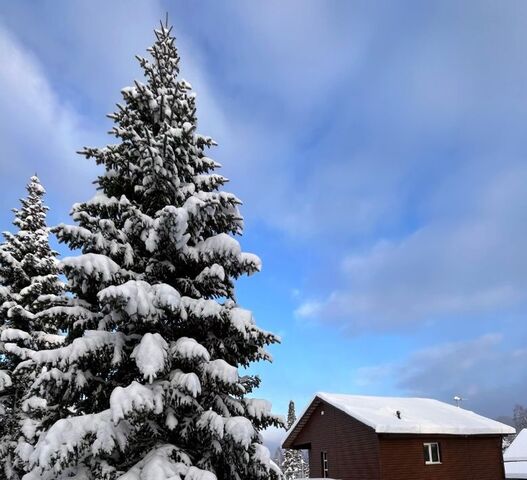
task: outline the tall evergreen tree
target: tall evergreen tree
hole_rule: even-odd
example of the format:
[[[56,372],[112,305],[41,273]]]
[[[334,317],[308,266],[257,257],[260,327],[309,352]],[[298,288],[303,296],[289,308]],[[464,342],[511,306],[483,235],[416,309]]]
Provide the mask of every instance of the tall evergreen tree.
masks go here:
[[[2,467],[0,478],[18,478],[18,469],[15,460],[14,450],[19,433],[19,422],[23,422],[27,405],[22,400],[30,378],[19,357],[7,351],[4,346],[8,341],[19,348],[41,349],[60,344],[65,338],[59,335],[59,327],[49,309],[61,302],[63,290],[63,285],[58,276],[56,254],[49,245],[49,230],[46,224],[46,214],[48,209],[43,202],[45,191],[38,178],[34,175],[27,186],[27,197],[21,200],[21,209],[14,209],[15,218],[13,223],[17,229],[16,233],[4,232],[5,241],[0,247],[0,329],[0,455]]]
[[[307,467],[303,459],[301,450],[284,449],[283,456],[282,469],[285,479],[288,480],[310,476],[308,472],[306,472]],[[296,420],[295,406],[293,401],[289,402],[287,421],[287,427],[288,431],[292,427]]]
[[[279,476],[258,432],[269,426],[282,424],[267,401],[247,397],[261,383],[258,377],[239,374],[239,368],[261,360],[271,360],[264,347],[279,340],[256,326],[250,312],[239,307],[235,299],[235,279],[260,271],[260,260],[255,255],[243,252],[233,236],[241,234],[243,223],[238,208],[241,202],[233,195],[220,189],[228,180],[214,171],[220,166],[204,153],[215,141],[196,132],[196,103],[190,85],[179,77],[179,58],[170,28],[162,25],[150,50],[151,59],[137,57],[147,80],[122,90],[123,102],[110,117],[116,123],[112,131],[118,143],[102,148],[85,148],[81,153],[106,169],[97,180],[98,193],[93,199],[73,206],[74,226],[63,225],[57,228],[58,239],[83,253],[63,260],[63,268],[73,297],[70,304],[62,310],[69,332],[64,347],[38,352],[18,349],[29,361],[36,373],[29,399],[47,406],[46,419],[35,432],[39,440],[20,443],[18,451],[31,471],[24,479],[64,478],[142,480],[184,479],[189,480],[252,480]]]

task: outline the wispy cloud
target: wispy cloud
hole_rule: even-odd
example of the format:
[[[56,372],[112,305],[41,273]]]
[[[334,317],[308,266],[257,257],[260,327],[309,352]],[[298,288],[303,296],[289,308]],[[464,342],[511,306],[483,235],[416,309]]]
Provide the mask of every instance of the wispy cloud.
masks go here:
[[[527,359],[527,349],[509,349],[503,334],[488,334],[471,340],[444,343],[417,351],[400,362],[365,367],[357,371],[356,383],[365,389],[375,389],[387,382],[394,385],[407,395],[437,398],[451,403],[454,396],[459,394],[463,399],[465,408],[474,409],[489,415],[510,414],[514,405],[527,395],[527,386],[522,365]]]
[[[61,100],[49,82],[38,60],[25,48],[19,42],[12,33],[0,25],[0,61],[3,65],[0,81],[0,89],[6,94],[2,95],[0,129],[0,171],[3,181],[3,195],[9,195],[14,190],[22,190],[24,183],[19,185],[12,180],[22,177],[27,177],[36,171],[48,182],[54,184],[57,176],[64,172],[65,167],[69,172],[82,169],[82,164],[70,161],[78,147],[83,133],[81,119],[70,105]]]

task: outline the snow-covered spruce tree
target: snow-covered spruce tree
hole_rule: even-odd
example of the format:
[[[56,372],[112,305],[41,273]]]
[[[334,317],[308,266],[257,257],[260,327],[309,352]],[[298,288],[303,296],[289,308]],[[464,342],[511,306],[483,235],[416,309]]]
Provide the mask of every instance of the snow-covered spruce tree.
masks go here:
[[[219,165],[204,154],[215,141],[196,132],[195,97],[189,84],[179,78],[179,58],[170,29],[162,25],[150,50],[151,59],[138,58],[147,81],[122,90],[123,102],[112,116],[117,143],[103,148],[85,148],[81,153],[104,167],[105,171],[97,180],[98,193],[93,199],[72,207],[76,226],[59,225],[56,232],[59,239],[83,254],[63,260],[63,269],[74,297],[67,311],[68,335],[64,347],[38,352],[22,351],[36,368],[47,367],[35,377],[31,394],[44,400],[57,421],[38,434],[38,441],[18,448],[30,471],[24,479],[64,478],[142,480],[250,480],[280,476],[258,432],[267,427],[283,425],[267,401],[247,397],[260,384],[257,377],[239,375],[239,368],[261,360],[271,360],[264,346],[277,342],[277,337],[256,327],[250,312],[239,307],[235,302],[234,280],[242,275],[259,271],[261,261],[254,255],[242,252],[233,236],[242,233],[242,219],[238,210],[240,202],[235,196],[220,189],[227,180],[214,172]]]
[[[48,238],[49,230],[46,224],[46,214],[48,209],[43,202],[45,191],[38,178],[34,175],[27,186],[27,197],[21,200],[21,209],[14,209],[15,218],[13,223],[17,229],[16,233],[4,232],[5,241],[0,247],[0,342],[0,457],[1,461],[0,478],[18,478],[19,468],[16,464],[14,452],[27,409],[27,403],[23,403],[25,391],[31,379],[20,358],[6,350],[4,346],[7,341],[19,347],[36,350],[60,344],[65,339],[59,334],[59,326],[57,320],[50,312],[50,308],[60,303],[62,299],[63,285],[58,276],[56,253],[50,247]]]
[[[306,467],[303,460],[301,451],[292,449],[284,449],[283,456],[282,469],[284,476],[287,480],[295,479],[310,476],[306,471]],[[289,402],[287,421],[287,429],[290,429],[296,421],[295,406],[293,401]]]

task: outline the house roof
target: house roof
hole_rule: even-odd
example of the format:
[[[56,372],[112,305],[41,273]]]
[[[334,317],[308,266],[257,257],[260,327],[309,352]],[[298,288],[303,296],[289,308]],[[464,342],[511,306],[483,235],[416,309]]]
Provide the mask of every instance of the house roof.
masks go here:
[[[523,461],[527,462],[527,429],[520,430],[520,432],[504,453],[503,457],[505,462],[519,462]]]
[[[514,433],[514,428],[479,415],[471,411],[432,399],[421,398],[363,396],[325,393],[319,392],[288,432],[283,443],[287,448],[293,445],[295,439],[321,401],[331,405],[373,429],[378,433],[471,435],[498,434],[502,435]]]
[[[519,462],[504,462],[505,471],[505,475],[506,479],[527,479],[527,461],[523,461]]]

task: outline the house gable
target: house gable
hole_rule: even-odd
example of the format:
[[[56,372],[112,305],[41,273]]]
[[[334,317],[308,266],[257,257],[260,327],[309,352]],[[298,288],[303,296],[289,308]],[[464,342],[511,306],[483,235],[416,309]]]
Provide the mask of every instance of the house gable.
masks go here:
[[[289,435],[287,441],[283,443],[285,448],[302,448],[309,449],[311,477],[322,477],[322,452],[326,452],[329,477],[344,480],[380,480],[379,457],[379,445],[377,435],[371,427],[365,425],[329,404],[319,399],[315,399],[303,416],[304,420],[294,435]]]

